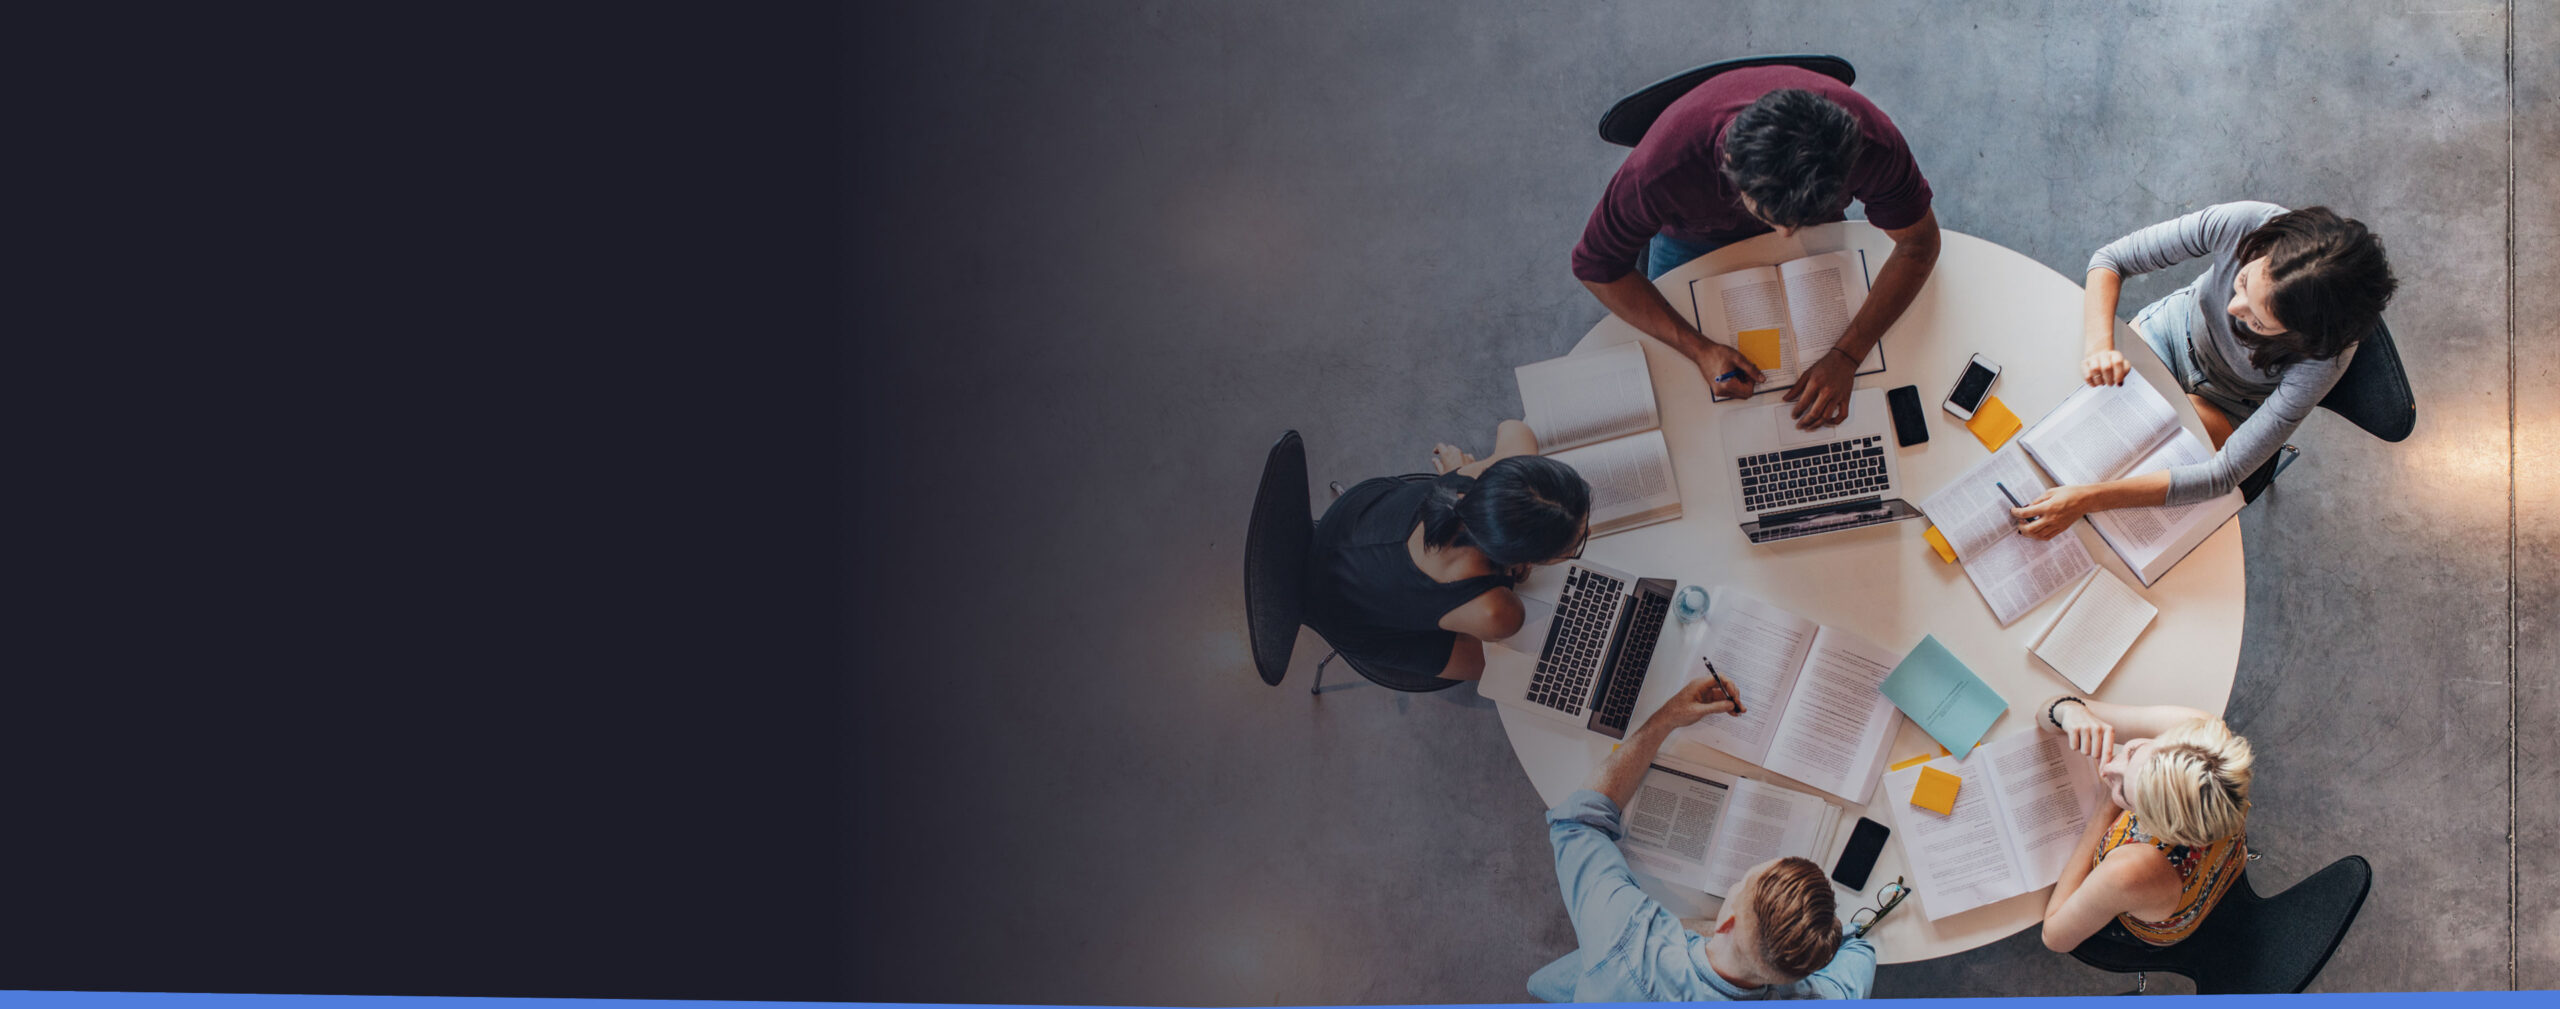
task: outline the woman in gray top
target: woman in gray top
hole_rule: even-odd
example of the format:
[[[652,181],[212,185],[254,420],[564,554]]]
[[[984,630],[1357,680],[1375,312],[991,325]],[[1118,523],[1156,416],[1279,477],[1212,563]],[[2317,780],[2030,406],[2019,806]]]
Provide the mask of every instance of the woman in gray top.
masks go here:
[[[2361,224],[2320,206],[2293,211],[2267,203],[2234,201],[2138,230],[2099,249],[2090,260],[2086,283],[2084,378],[2091,384],[2121,384],[2131,368],[2114,344],[2114,323],[2122,276],[2161,269],[2189,259],[2211,256],[2210,266],[2194,283],[2138,312],[2131,325],[2179,380],[2218,450],[2212,460],[2101,483],[2054,488],[2016,512],[2027,534],[2050,539],[2089,512],[2130,507],[2189,504],[2225,494],[2272,456],[2343,374],[2357,342],[2376,327],[2396,285],[2380,241]]]

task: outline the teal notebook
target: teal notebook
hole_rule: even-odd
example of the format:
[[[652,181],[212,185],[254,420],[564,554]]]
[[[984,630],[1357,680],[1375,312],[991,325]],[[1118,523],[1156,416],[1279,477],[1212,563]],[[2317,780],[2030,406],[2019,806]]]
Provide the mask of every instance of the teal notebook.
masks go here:
[[[1926,637],[1900,662],[1880,685],[1881,692],[1912,720],[1959,759],[1965,757],[2007,707],[2006,701],[1930,635]]]

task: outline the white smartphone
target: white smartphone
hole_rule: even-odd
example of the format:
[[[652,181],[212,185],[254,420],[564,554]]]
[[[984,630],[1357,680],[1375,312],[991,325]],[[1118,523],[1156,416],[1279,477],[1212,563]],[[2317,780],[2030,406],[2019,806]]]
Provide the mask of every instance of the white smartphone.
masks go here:
[[[1987,396],[1991,387],[2001,372],[2001,366],[1977,353],[1971,359],[1965,371],[1948,394],[1942,408],[1955,417],[1969,421]]]

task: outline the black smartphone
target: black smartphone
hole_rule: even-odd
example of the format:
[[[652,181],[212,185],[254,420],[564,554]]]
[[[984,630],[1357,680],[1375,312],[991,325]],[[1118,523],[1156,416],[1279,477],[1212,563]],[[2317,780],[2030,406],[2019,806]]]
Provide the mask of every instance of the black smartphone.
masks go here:
[[[1871,819],[1861,817],[1831,875],[1834,880],[1852,890],[1863,890],[1874,866],[1890,833],[1890,829]]]
[[[1927,441],[1929,437],[1917,385],[1908,385],[1887,391],[1888,403],[1899,446],[1907,447]]]

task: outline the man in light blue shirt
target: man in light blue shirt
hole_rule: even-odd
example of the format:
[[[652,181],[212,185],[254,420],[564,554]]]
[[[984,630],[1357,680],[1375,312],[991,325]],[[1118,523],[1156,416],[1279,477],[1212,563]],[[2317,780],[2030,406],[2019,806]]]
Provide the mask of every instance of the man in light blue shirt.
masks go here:
[[[1532,975],[1529,992],[1548,1001],[1739,1000],[1773,998],[1866,998],[1872,985],[1877,954],[1868,939],[1846,937],[1829,883],[1817,865],[1802,858],[1775,859],[1752,868],[1724,900],[1712,937],[1699,936],[1639,888],[1617,844],[1621,817],[1654,755],[1672,730],[1710,716],[1739,710],[1722,685],[1711,678],[1692,682],[1661,707],[1604,762],[1589,783],[1547,814],[1559,881],[1580,947]]]

